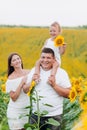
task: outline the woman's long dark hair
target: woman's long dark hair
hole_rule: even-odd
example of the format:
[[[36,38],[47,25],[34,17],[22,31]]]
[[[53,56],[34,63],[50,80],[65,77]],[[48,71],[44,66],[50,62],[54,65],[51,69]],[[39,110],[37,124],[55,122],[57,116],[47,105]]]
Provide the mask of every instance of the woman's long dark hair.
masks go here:
[[[11,62],[12,58],[14,55],[18,55],[20,57],[21,61],[22,61],[22,59],[20,55],[18,53],[14,52],[10,54],[8,58],[8,65],[7,76],[8,76],[14,71],[14,67],[12,65],[11,67]],[[21,64],[22,69],[23,67],[23,62]]]

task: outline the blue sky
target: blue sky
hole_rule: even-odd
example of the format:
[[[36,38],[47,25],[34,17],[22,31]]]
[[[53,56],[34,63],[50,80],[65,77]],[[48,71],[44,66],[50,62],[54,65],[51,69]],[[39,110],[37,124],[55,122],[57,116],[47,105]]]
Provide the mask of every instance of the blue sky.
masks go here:
[[[87,25],[87,11],[86,2],[87,0],[0,0],[0,24],[19,25],[37,26],[49,26],[53,21],[57,21],[59,22],[61,26],[78,26]]]

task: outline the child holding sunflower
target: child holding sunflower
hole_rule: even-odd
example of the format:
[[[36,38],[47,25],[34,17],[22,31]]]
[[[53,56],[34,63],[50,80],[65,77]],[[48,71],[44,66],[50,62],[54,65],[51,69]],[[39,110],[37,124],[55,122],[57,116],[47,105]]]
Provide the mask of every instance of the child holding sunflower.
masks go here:
[[[49,30],[50,36],[52,36],[48,39],[46,41],[42,49],[45,47],[48,48],[50,48],[54,51],[55,55],[55,61],[53,65],[53,68],[51,72],[51,76],[55,76],[57,68],[61,66],[61,55],[64,54],[66,48],[66,44],[64,43],[64,39],[61,35],[62,30],[58,22],[53,22],[50,27]],[[40,78],[39,77],[40,65],[40,61],[37,61],[36,63],[36,67],[35,71],[36,79]]]

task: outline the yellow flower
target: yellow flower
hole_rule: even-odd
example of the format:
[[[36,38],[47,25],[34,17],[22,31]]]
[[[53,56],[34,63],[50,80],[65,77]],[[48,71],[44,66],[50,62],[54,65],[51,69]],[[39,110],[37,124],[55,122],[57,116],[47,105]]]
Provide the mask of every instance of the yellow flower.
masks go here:
[[[83,80],[80,76],[77,80],[77,78],[73,78],[71,79],[72,87],[74,87],[76,89],[77,93],[81,93],[83,90],[82,86]]]
[[[74,85],[77,92],[79,95],[83,90],[83,89],[81,85]]]
[[[82,100],[80,101],[84,102],[87,102],[87,92],[84,92],[81,98]]]
[[[7,76],[0,76],[0,81],[6,82],[7,78]]]
[[[69,97],[71,102],[75,101],[76,97],[77,97],[77,93],[74,87],[73,86],[70,92]]]
[[[59,36],[56,37],[54,41],[54,44],[56,47],[61,46],[64,44],[64,37],[59,35]]]
[[[5,84],[2,84],[1,86],[2,92],[6,93],[4,92],[6,92],[6,88]]]
[[[84,81],[84,85],[87,86],[87,81]]]
[[[34,80],[31,82],[31,84],[29,88],[29,92],[27,94],[30,96],[32,89],[35,87],[36,83]]]
[[[73,77],[71,80],[72,85],[82,85],[80,84],[84,81],[83,80],[80,76],[78,79]]]

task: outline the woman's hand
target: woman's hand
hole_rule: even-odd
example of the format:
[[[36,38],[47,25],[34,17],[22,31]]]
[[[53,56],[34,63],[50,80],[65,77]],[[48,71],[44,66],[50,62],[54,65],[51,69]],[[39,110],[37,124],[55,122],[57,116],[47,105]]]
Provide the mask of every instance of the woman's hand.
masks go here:
[[[23,85],[23,89],[24,93],[28,93],[30,87],[30,83],[25,84]]]
[[[22,89],[25,84],[26,84],[27,80],[27,75],[26,77],[25,75],[21,81],[20,85],[19,85]]]

